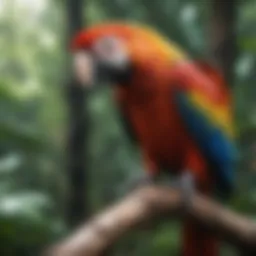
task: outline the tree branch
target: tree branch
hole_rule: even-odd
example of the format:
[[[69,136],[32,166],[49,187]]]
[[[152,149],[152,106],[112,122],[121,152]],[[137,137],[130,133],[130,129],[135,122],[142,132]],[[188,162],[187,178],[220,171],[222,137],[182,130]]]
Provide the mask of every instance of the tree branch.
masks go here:
[[[231,211],[216,203],[200,195],[194,195],[188,208],[184,215],[183,200],[180,192],[170,188],[146,187],[140,189],[132,194],[116,205],[97,216],[92,220],[85,224],[70,237],[60,243],[49,250],[45,255],[50,256],[97,256],[102,255],[107,248],[115,243],[118,239],[129,231],[144,223],[148,223],[158,217],[178,215],[184,217],[184,216],[193,218],[200,224],[209,229],[209,232],[214,232],[223,239],[232,243],[240,248],[246,248],[252,251],[256,252],[256,223]]]

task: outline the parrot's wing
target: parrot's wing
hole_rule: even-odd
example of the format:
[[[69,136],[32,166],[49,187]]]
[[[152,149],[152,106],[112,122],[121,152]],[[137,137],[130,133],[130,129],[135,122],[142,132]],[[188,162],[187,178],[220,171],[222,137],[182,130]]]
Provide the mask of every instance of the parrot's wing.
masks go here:
[[[229,98],[227,91],[217,78],[215,81],[212,77],[206,76],[204,71],[203,73],[201,69],[187,66],[189,67],[181,67],[173,76],[175,85],[171,87],[174,89],[174,99],[182,120],[185,124],[186,128],[196,142],[201,151],[208,161],[213,166],[212,171],[221,190],[230,191],[233,185],[233,165],[235,157],[235,149],[233,141],[233,136],[232,121]]]

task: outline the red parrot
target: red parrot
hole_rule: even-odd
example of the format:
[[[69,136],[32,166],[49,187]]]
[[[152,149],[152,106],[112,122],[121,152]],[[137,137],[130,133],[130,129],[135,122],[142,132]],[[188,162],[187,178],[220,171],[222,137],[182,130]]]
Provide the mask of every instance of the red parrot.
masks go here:
[[[186,173],[192,175],[197,190],[211,197],[216,191],[228,196],[232,190],[234,177],[233,168],[235,158],[234,135],[232,123],[232,114],[230,94],[221,76],[210,65],[193,61],[180,49],[172,42],[147,27],[136,25],[115,23],[97,25],[79,32],[72,42],[72,51],[74,55],[74,71],[78,80],[87,87],[93,86],[99,79],[112,83],[116,101],[124,120],[126,129],[137,142],[143,153],[145,160],[145,169],[148,177],[152,179],[158,176],[164,171],[176,175],[181,176]],[[217,239],[202,227],[190,220],[185,220],[184,228],[182,256],[215,256],[219,255]]]

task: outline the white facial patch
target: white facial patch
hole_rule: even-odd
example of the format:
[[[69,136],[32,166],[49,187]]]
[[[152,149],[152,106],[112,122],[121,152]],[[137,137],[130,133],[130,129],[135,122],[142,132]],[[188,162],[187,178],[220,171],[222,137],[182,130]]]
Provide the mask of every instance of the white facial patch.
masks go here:
[[[96,43],[93,48],[94,53],[99,61],[103,64],[111,68],[111,67],[117,69],[122,69],[126,67],[128,62],[128,52],[123,42],[119,39],[115,37],[110,36],[99,39]]]
[[[94,62],[92,56],[85,51],[78,51],[80,52],[76,52],[73,56],[73,63],[74,73],[78,81],[82,84],[87,87],[89,87],[93,86],[95,78]]]

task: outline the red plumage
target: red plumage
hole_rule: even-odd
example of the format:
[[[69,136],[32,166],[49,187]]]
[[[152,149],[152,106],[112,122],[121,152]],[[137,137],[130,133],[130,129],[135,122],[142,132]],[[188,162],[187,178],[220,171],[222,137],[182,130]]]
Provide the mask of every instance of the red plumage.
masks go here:
[[[175,97],[175,92],[180,91],[194,100],[193,95],[198,95],[203,98],[215,115],[212,121],[229,131],[230,123],[230,105],[229,92],[225,87],[221,76],[209,66],[205,64],[196,64],[188,60],[174,45],[166,43],[163,39],[156,34],[143,28],[134,27],[126,25],[104,25],[89,30],[78,35],[73,42],[73,49],[89,48],[98,38],[108,35],[114,35],[123,39],[130,51],[130,55],[133,62],[133,74],[127,86],[116,86],[114,90],[119,107],[131,125],[144,155],[146,166],[145,170],[151,175],[155,175],[165,169],[174,174],[179,174],[184,171],[190,171],[195,178],[198,189],[204,193],[210,195],[215,181],[209,171],[211,167],[209,161],[205,156],[196,139],[192,135],[189,128],[179,110]],[[184,230],[184,246],[183,250],[184,256],[214,256],[218,255],[216,238],[212,237],[207,231],[200,227],[192,221],[188,220]],[[204,107],[198,100],[196,103],[198,108]],[[214,111],[214,107],[222,109],[218,112]],[[223,120],[227,120],[227,129]]]

